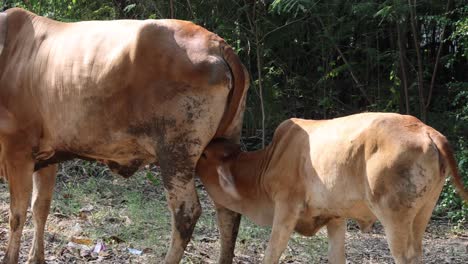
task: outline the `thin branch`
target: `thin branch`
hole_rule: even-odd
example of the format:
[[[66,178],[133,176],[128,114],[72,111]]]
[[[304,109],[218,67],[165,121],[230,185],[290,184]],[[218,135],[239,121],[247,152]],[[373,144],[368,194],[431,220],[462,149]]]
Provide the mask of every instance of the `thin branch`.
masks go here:
[[[401,79],[402,79],[405,98],[405,104],[406,114],[410,114],[409,105],[409,99],[408,90],[407,77],[406,73],[407,73],[406,67],[406,63],[404,58],[405,52],[406,54],[406,49],[403,42],[401,28],[399,22],[395,22],[397,23],[397,36],[399,52],[399,59],[400,65]]]
[[[298,22],[303,20],[309,16],[305,16],[300,18],[287,23],[268,32],[262,37],[260,41],[263,42],[269,35],[286,27],[290,25]]]
[[[318,16],[318,20],[322,27],[327,37],[332,41],[335,48],[338,52],[340,56],[345,64],[356,85],[359,89],[361,93],[369,104],[371,104],[371,102],[367,94],[363,88],[363,86],[359,81],[355,75],[353,71],[351,66],[341,50],[338,46],[335,41],[334,42],[328,33],[328,32],[321,18],[319,17]]]
[[[191,14],[192,14],[192,18],[195,19],[196,19],[195,14],[194,14],[190,0],[187,0],[187,5]]]
[[[262,43],[264,42],[259,41],[258,22],[256,18],[256,12],[257,4],[256,6],[257,1],[254,2],[253,10],[254,32],[255,30],[256,52],[257,67],[258,73],[258,82],[259,96],[261,109],[262,119],[262,148],[266,147],[265,146],[265,113],[263,96],[262,73],[262,67],[261,58],[260,54],[262,50]]]
[[[436,58],[432,75],[431,80],[427,101],[425,106],[426,110],[427,110],[430,104],[434,86],[440,58],[441,53],[444,43],[444,37],[447,26],[447,24],[445,24],[440,35],[440,43],[437,52]],[[452,1],[448,0],[446,8],[446,14],[448,14],[450,6]]]
[[[173,0],[170,0],[170,16],[172,20],[174,17],[174,5]]]
[[[260,44],[258,43],[257,42],[256,55],[257,60],[258,76],[258,85],[260,102],[262,117],[262,148],[266,147],[265,146],[265,113],[263,97],[262,77],[262,67],[260,54],[261,50]]]
[[[339,54],[343,61],[347,66],[350,73],[354,81],[358,86],[362,86],[358,79],[357,78],[354,74],[351,68],[350,69],[350,64],[348,62],[346,58],[339,47],[335,44],[334,43],[335,48]],[[368,97],[364,94],[366,97],[366,98]]]
[[[251,29],[248,31],[253,35],[257,34],[253,31],[255,31],[255,28],[250,17],[250,15],[247,8],[244,8],[244,9],[248,23],[249,23]],[[245,5],[247,5],[247,3],[248,2],[244,1]]]
[[[262,126],[262,149],[265,145],[265,113],[263,95],[262,71],[262,65],[261,58],[260,54],[262,50],[261,47],[263,42],[261,41],[265,38],[259,39],[258,26],[258,21],[255,19],[256,15],[257,1],[254,1],[253,5],[252,18],[250,13],[245,9],[247,20],[251,28],[251,32],[254,33],[256,49],[256,61],[258,73],[258,94],[260,101],[262,120],[261,124]],[[243,2],[247,5],[247,2]]]
[[[380,96],[381,90],[380,85],[381,87],[380,80],[380,53],[379,40],[379,36],[377,31],[375,35],[376,37],[376,41],[377,51],[377,102],[380,102]]]

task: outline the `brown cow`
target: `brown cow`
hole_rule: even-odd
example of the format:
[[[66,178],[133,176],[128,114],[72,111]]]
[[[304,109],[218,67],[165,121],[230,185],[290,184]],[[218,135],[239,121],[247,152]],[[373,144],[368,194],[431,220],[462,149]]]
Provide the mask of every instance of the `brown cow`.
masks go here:
[[[222,140],[214,140],[203,153],[196,169],[214,202],[247,216],[259,225],[272,225],[272,232],[263,263],[277,263],[293,231],[308,236],[314,235],[323,225],[327,227],[329,243],[329,263],[345,263],[344,243],[347,218],[356,219],[363,228],[368,228],[377,218],[383,224],[391,252],[397,264],[420,262],[422,253],[422,237],[449,170],[459,192],[466,201],[468,197],[457,170],[453,154],[445,137],[414,117],[388,113],[366,113],[328,120],[314,120],[292,119],[285,121],[277,128],[271,144],[262,150],[251,152],[241,152],[239,146]]]
[[[123,176],[129,176],[146,164],[159,163],[172,215],[172,239],[165,263],[179,263],[201,211],[194,183],[195,166],[205,146],[215,137],[226,137],[234,141],[239,140],[241,123],[249,77],[236,54],[219,36],[189,22],[176,20],[156,20],[134,21],[130,20],[63,23],[44,18],[15,7],[0,15],[0,174],[8,179],[11,197],[9,241],[3,263],[17,263],[22,230],[31,193],[35,232],[28,263],[44,263],[44,227],[49,210],[56,173],[56,162],[76,157],[101,161]],[[221,263],[232,262],[234,244],[240,215],[219,206],[218,220],[221,225]]]

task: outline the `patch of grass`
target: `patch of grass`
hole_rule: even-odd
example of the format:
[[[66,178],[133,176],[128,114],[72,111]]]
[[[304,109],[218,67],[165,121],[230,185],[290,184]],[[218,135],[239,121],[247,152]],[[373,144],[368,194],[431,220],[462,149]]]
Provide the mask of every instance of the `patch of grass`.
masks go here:
[[[86,222],[89,223],[84,231],[91,239],[105,239],[111,237],[116,237],[131,244],[138,248],[151,248],[157,251],[165,251],[170,234],[170,215],[166,203],[164,192],[157,175],[152,175],[151,182],[147,175],[152,172],[141,172],[128,179],[124,179],[119,176],[110,175],[107,171],[98,171],[100,176],[90,177],[85,176],[90,169],[95,173],[97,168],[93,167],[83,170],[77,175],[71,175],[68,171],[66,179],[58,179],[55,196],[51,211],[75,218],[82,216],[82,209],[91,209],[90,214],[86,216]],[[67,167],[67,171],[74,170]]]
[[[271,228],[269,227],[260,227],[248,219],[244,217],[242,220],[241,227],[239,231],[239,234],[238,239],[259,240],[264,242],[265,238],[269,239],[269,236],[271,232]]]
[[[128,216],[131,222],[126,224],[124,228],[121,230],[120,234],[124,239],[141,241],[139,246],[148,247],[155,247],[162,250],[167,246],[168,237],[161,237],[170,234],[171,225],[170,220],[170,214],[167,208],[165,199],[157,199],[155,200],[149,199],[139,192],[132,191],[124,194],[127,209],[121,210],[121,215]]]
[[[167,206],[164,189],[159,175],[152,172],[141,172],[128,179],[111,175],[107,169],[87,164],[83,167],[76,167],[73,163],[61,171],[63,178],[58,180],[52,211],[71,217],[79,218],[83,208],[93,208],[87,217],[83,229],[84,235],[94,240],[116,237],[126,242],[129,246],[140,249],[149,248],[158,255],[164,255],[170,242],[171,224],[171,217]],[[214,207],[202,185],[198,183],[197,188],[202,206],[203,212],[197,223],[191,245],[198,251],[206,250],[215,254],[210,258],[215,259],[219,253],[219,238]],[[264,252],[270,236],[271,228],[258,226],[243,216],[237,241],[236,254],[260,257]],[[288,249],[283,256],[284,260],[292,259],[317,263],[320,257],[326,254],[326,236],[316,236],[310,239],[299,235],[294,235],[290,240]],[[196,259],[200,260],[200,256],[196,257],[189,255],[184,261],[188,263],[200,263]],[[93,177],[87,176],[90,174],[99,175]]]
[[[59,186],[55,187],[60,190],[55,193],[55,198],[52,204],[52,211],[66,215],[77,215],[82,207],[88,204],[93,203],[96,199],[98,189],[97,187],[103,179],[95,178],[89,178],[88,180],[78,183],[74,181],[64,182],[58,182]]]
[[[294,234],[291,238],[289,244],[288,256],[305,260],[309,263],[321,263],[325,257],[327,253],[328,247],[328,240],[325,234],[318,233],[318,234],[312,237],[306,238],[298,234]]]

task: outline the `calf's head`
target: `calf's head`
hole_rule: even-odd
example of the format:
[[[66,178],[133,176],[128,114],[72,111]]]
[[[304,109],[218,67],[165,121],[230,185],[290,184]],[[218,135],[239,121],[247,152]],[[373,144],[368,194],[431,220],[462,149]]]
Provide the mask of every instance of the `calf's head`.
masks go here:
[[[210,195],[217,202],[221,202],[217,199],[221,199],[224,193],[229,195],[231,199],[240,199],[240,197],[236,187],[235,175],[233,175],[233,168],[238,157],[241,152],[240,145],[232,143],[225,139],[215,139],[206,147],[197,164],[196,171]]]

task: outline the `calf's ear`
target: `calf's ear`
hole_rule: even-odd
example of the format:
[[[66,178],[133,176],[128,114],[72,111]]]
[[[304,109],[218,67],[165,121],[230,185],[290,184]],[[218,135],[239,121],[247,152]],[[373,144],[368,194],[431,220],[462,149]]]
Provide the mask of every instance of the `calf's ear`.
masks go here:
[[[226,159],[239,153],[240,151],[241,153],[241,147],[239,144],[235,144],[230,142],[227,142],[224,147],[223,158]]]
[[[221,165],[217,167],[217,170],[219,179],[219,183],[223,191],[230,195],[233,198],[239,200],[240,196],[235,185],[235,182],[233,177],[230,171],[226,166]]]
[[[4,107],[0,104],[0,134],[11,134],[15,132],[17,127],[16,128],[16,123],[15,119],[11,113]]]
[[[7,17],[6,13],[2,12],[0,14],[0,57],[1,55],[5,45],[7,32]]]

